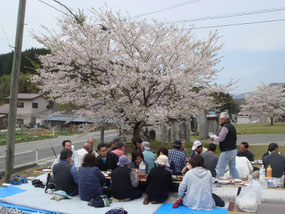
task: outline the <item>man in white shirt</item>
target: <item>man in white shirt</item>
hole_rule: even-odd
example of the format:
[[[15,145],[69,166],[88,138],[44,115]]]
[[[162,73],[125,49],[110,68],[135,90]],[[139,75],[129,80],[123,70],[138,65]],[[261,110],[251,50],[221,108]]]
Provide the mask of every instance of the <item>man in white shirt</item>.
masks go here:
[[[91,147],[89,143],[87,142],[88,143],[84,143],[84,144],[83,148],[82,148],[78,150],[77,149],[78,157],[80,165],[81,166],[83,162],[83,160],[86,154],[87,154],[91,151]]]
[[[246,157],[242,157],[236,156],[236,167],[238,171],[239,175],[241,179],[248,176],[249,175],[253,172],[253,168],[251,163]],[[225,173],[226,178],[227,177],[230,175],[229,170]]]
[[[62,150],[67,149],[72,151],[73,152],[72,154],[71,161],[70,163],[74,165],[75,165],[76,168],[79,168],[80,164],[78,157],[78,155],[76,151],[74,149],[70,140],[64,140],[62,143]],[[54,161],[51,167],[52,169],[54,165],[60,162],[60,155],[58,155],[56,159]]]

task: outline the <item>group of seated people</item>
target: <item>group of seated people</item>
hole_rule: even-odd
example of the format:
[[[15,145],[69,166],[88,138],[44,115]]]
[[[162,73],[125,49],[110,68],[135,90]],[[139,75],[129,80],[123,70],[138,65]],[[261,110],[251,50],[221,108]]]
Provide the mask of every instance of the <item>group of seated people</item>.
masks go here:
[[[131,157],[125,156],[125,145],[121,143],[119,138],[115,138],[112,143],[112,148],[108,152],[108,145],[101,143],[97,146],[97,153],[92,149],[94,142],[91,138],[85,143],[82,149],[75,151],[72,147],[71,141],[67,140],[62,143],[63,149],[59,157],[54,162],[52,169],[55,182],[56,190],[63,190],[69,195],[73,196],[79,194],[81,200],[89,201],[103,194],[120,201],[126,201],[140,198],[145,191],[146,195],[142,204],[154,203],[162,203],[167,200],[170,191],[176,188],[172,181],[172,175],[184,175],[183,180],[177,188],[179,198],[173,205],[174,209],[182,204],[190,208],[208,210],[218,206],[224,206],[224,202],[216,195],[212,194],[212,178],[216,176],[216,167],[219,157],[215,155],[216,149],[216,145],[211,142],[206,150],[199,141],[194,141],[191,153],[187,162],[187,151],[185,147],[186,143],[184,140],[176,140],[173,144],[173,149],[160,148],[157,152],[157,157],[152,151],[148,142],[137,139],[133,141],[134,147]],[[263,159],[265,167],[271,165],[274,177],[281,176],[278,169],[283,172],[285,168],[285,157],[278,153],[278,144],[270,144],[268,154],[265,154]],[[253,154],[248,150],[248,144],[244,141],[240,146],[240,150],[237,157],[237,167],[239,171],[239,158],[245,159],[251,162],[254,158]],[[148,175],[145,183],[139,182],[140,164],[144,164],[144,173]],[[110,179],[106,179],[106,177],[102,171],[111,173]],[[244,163],[240,168],[245,168]]]

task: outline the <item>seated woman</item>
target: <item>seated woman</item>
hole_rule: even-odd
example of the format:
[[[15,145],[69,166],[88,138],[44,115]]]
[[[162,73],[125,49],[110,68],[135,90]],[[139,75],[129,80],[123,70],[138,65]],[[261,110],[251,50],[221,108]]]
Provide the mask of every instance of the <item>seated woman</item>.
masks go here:
[[[152,168],[147,178],[147,182],[146,183],[147,187],[146,191],[147,195],[144,200],[142,204],[147,204],[152,201],[152,204],[162,203],[167,200],[167,199],[169,195],[169,190],[172,185],[172,176],[170,171],[164,167],[169,166],[168,161],[168,157],[164,155],[160,155],[156,161],[155,160],[156,167]]]
[[[204,160],[202,156],[197,154],[191,158],[190,163],[192,169],[187,172],[184,177],[179,187],[178,193],[179,199],[173,204],[173,208],[176,208],[182,204],[192,209],[199,210],[210,210],[217,206],[224,206],[224,202],[217,196],[212,193],[212,176],[210,171],[203,168],[204,164]]]
[[[149,172],[149,165],[145,160],[144,162],[144,157],[142,152],[138,150],[134,150],[132,153],[132,161],[130,167],[134,169],[139,169],[139,165],[141,164],[142,160],[145,165],[145,174],[148,174]]]
[[[111,178],[112,185],[111,188],[111,192],[113,197],[121,201],[126,201],[139,198],[141,197],[143,192],[141,189],[137,188],[139,184],[139,180],[137,176],[137,170],[134,170],[130,168],[130,164],[131,162],[128,158],[127,156],[123,155],[119,157],[119,162],[116,164],[120,167],[118,167],[112,171]]]
[[[170,171],[171,173],[175,175],[176,174],[175,169],[175,164],[172,160],[169,164],[169,166],[166,166],[166,169]],[[164,155],[166,155],[168,158],[168,149],[166,148],[159,148],[157,152],[157,156]]]
[[[106,181],[105,177],[96,165],[96,158],[94,154],[90,153],[87,153],[83,160],[82,166],[79,167],[78,172],[78,186],[80,199],[84,201],[89,201],[103,194],[103,186]]]

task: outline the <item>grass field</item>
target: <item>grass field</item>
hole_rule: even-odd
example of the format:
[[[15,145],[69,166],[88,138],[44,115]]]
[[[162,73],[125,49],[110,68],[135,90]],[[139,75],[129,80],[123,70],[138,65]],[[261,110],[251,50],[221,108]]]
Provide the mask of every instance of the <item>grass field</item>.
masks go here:
[[[272,126],[268,124],[255,123],[253,124],[245,124],[235,125],[236,129],[238,134],[285,134],[285,124],[284,122],[282,123],[276,123]]]
[[[53,133],[49,131],[50,132],[45,131],[43,132],[37,131],[39,132],[31,132],[27,131],[27,132],[20,133],[16,133],[16,143],[25,142],[36,140],[40,140],[44,139],[53,138]],[[81,134],[83,132],[81,131],[75,131],[71,132],[67,131],[56,131],[55,133],[55,137],[62,136],[77,134]],[[0,134],[0,145],[6,145],[7,139],[7,135],[5,132],[4,134]]]

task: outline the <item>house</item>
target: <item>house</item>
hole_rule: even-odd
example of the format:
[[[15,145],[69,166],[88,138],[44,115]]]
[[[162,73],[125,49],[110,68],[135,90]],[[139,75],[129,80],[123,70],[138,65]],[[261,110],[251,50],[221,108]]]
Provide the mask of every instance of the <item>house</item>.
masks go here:
[[[49,101],[40,94],[36,93],[18,93],[17,112],[17,125],[20,126],[32,126],[36,124],[41,123],[42,120],[44,115],[48,113],[50,104]],[[0,118],[5,118],[1,121],[4,125],[9,113],[9,104],[5,104],[5,105],[0,106]]]

